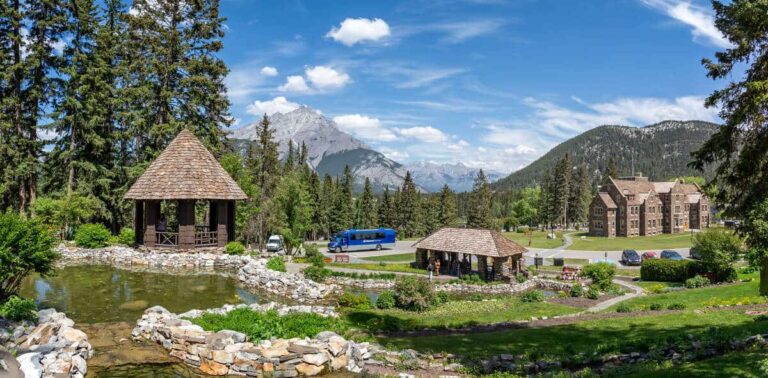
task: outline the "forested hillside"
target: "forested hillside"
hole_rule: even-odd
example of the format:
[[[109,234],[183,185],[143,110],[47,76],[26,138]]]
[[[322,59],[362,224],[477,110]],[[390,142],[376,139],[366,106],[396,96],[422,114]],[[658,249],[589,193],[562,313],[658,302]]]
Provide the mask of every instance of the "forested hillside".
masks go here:
[[[664,180],[678,176],[702,175],[686,165],[691,161],[690,153],[698,149],[716,130],[719,125],[701,121],[665,121],[660,123],[639,128],[624,126],[600,126],[568,140],[558,145],[543,156],[524,168],[492,184],[495,190],[516,189],[540,185],[543,173],[553,169],[565,155],[569,154],[574,165],[586,164],[593,183],[599,182],[611,158],[615,160],[620,175],[630,175],[634,172],[641,172],[653,180]],[[704,175],[709,176],[712,167]]]

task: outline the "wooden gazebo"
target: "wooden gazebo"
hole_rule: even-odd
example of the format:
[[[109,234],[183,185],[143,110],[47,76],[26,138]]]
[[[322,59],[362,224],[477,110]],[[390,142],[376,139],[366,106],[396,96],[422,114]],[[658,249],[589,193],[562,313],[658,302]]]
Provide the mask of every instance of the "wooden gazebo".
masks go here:
[[[135,216],[136,244],[151,248],[162,247],[185,249],[204,247],[223,247],[234,238],[235,210],[236,201],[247,199],[246,195],[212,155],[189,130],[184,129],[177,136],[147,169],[126,193],[125,198],[135,200]],[[161,220],[161,205],[163,201],[176,203],[175,219],[178,224],[177,229],[173,230]],[[205,224],[196,224],[196,204],[204,200],[209,205]],[[157,230],[157,226],[162,223],[166,230]]]
[[[416,267],[425,269],[431,264],[438,260],[441,272],[454,275],[469,274],[472,270],[472,263],[473,255],[476,260],[477,272],[482,279],[508,281],[524,269],[524,254],[527,250],[522,246],[506,238],[499,232],[495,230],[445,227],[420,240],[414,244],[416,251]]]

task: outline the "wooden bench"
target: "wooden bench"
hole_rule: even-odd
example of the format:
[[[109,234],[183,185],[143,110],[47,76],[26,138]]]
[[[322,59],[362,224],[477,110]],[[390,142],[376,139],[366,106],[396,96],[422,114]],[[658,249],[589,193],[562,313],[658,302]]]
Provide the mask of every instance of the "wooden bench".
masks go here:
[[[349,255],[345,254],[340,254],[342,255],[336,255],[335,258],[335,262],[338,263],[349,263]]]
[[[581,277],[581,268],[579,267],[574,267],[564,266],[560,276],[561,279],[564,280],[580,281]]]

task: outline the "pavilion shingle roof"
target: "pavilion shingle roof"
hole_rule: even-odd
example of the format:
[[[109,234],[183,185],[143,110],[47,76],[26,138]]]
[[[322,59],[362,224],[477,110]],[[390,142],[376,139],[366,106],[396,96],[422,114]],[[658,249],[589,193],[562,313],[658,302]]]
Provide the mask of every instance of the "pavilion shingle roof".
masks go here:
[[[494,230],[445,227],[420,240],[413,245],[416,248],[447,252],[455,252],[475,255],[495,257],[504,257],[522,254],[527,251],[527,249],[503,236],[500,232]]]
[[[126,199],[145,200],[209,199],[218,200],[238,200],[247,199],[247,196],[211,154],[190,131],[184,129],[177,136],[147,169],[128,191],[125,196]]]

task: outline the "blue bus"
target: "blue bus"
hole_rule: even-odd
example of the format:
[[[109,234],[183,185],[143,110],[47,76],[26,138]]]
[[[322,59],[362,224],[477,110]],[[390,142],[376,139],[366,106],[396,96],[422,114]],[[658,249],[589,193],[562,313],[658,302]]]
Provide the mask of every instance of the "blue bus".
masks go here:
[[[396,240],[396,231],[388,228],[373,229],[361,230],[351,229],[339,232],[328,244],[328,250],[331,252],[340,252],[370,250],[380,250],[384,248],[394,248]]]

